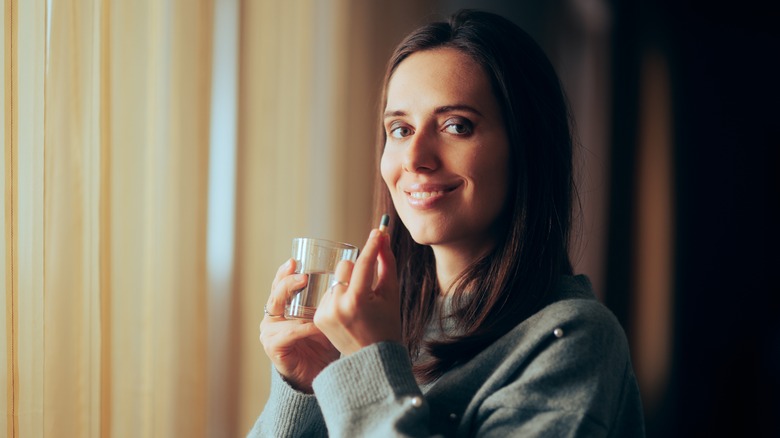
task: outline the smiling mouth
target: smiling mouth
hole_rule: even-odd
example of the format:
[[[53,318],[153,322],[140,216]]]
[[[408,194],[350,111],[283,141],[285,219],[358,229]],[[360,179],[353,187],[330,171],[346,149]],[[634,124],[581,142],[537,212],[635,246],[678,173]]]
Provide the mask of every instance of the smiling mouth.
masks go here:
[[[411,198],[416,199],[427,199],[429,198],[443,195],[446,191],[427,191],[425,192],[419,191],[415,192],[407,192],[407,193]]]
[[[426,188],[423,184],[417,187],[410,187],[406,190],[403,191],[410,203],[418,207],[427,207],[431,206],[439,199],[458,188],[459,184],[451,186],[445,186],[439,185],[435,186],[429,185]]]

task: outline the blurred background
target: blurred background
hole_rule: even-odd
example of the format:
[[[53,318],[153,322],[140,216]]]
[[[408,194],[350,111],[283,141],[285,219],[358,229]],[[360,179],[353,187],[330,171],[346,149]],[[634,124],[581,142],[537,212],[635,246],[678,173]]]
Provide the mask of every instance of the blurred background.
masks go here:
[[[408,31],[466,6],[498,12],[525,28],[548,53],[564,84],[577,126],[578,235],[571,252],[577,271],[590,275],[602,301],[616,314],[628,336],[645,408],[648,436],[780,436],[780,310],[773,278],[778,272],[779,111],[778,15],[768,2],[609,0],[392,0],[195,0],[5,0],[2,16],[4,150],[0,172],[4,204],[0,281],[5,291],[0,314],[0,376],[7,395],[0,398],[0,428],[10,437],[238,437],[246,434],[266,402],[270,370],[256,336],[275,269],[289,257],[291,238],[305,235],[363,244],[370,227],[379,91],[385,62],[394,46]]]

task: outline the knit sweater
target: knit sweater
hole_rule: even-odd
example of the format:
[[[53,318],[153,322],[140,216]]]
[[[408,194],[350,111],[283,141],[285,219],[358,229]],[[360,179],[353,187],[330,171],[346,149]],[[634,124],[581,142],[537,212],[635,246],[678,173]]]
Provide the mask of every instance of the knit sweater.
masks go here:
[[[624,332],[612,313],[595,299],[586,276],[563,277],[547,305],[467,362],[448,371],[432,385],[417,386],[408,352],[400,343],[382,342],[366,347],[327,366],[313,381],[314,394],[304,394],[292,388],[274,370],[269,400],[248,437],[288,437],[307,436],[358,437],[478,436],[483,437],[644,437],[644,423],[639,393]]]

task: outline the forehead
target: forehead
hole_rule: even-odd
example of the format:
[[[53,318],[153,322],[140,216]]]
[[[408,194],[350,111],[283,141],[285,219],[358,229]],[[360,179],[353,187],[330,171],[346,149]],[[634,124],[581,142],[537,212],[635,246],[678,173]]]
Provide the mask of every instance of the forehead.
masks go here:
[[[414,53],[399,64],[389,81],[387,92],[387,109],[403,109],[407,107],[438,105],[461,104],[467,103],[471,105],[483,107],[495,105],[495,101],[487,75],[482,67],[468,55],[454,48],[437,48]]]

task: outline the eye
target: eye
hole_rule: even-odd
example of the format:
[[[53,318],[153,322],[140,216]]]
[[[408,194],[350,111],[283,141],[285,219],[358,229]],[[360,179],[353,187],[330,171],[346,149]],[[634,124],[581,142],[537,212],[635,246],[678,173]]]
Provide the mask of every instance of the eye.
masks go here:
[[[470,135],[473,131],[473,124],[469,121],[465,119],[459,118],[452,118],[445,121],[444,131],[451,134],[458,135]]]
[[[400,125],[394,124],[390,126],[389,135],[394,138],[399,139],[407,137],[413,133],[412,129],[404,125]]]

